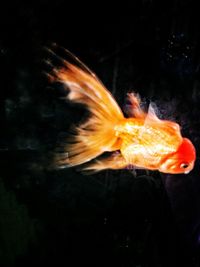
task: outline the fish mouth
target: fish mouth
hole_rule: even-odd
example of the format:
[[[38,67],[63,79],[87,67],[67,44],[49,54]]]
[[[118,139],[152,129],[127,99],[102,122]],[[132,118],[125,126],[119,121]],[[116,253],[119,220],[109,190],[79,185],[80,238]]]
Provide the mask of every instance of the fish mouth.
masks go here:
[[[186,174],[187,174],[191,171],[189,170],[188,170],[183,173]]]

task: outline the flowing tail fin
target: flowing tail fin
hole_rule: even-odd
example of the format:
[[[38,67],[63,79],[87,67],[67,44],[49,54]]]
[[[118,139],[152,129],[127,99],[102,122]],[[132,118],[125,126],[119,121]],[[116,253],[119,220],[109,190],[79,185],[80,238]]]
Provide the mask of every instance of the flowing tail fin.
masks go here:
[[[94,173],[107,169],[111,169],[115,170],[124,168],[128,165],[126,161],[119,151],[117,151],[110,154],[110,155],[101,159],[94,160],[86,165],[83,169],[85,173],[85,174],[89,174]]]
[[[66,60],[64,60],[54,52],[57,48],[55,46],[47,51],[62,64],[62,68],[57,68],[52,65],[52,70],[49,75],[51,81],[61,82],[69,92],[66,98],[71,101],[86,105],[90,112],[90,116],[86,122],[74,128],[74,134],[69,136],[70,137],[66,140],[65,151],[66,153],[62,156],[57,158],[57,164],[69,167],[79,165],[87,162],[95,158],[104,152],[117,150],[118,138],[115,134],[115,125],[124,118],[122,111],[110,93],[96,76],[84,64],[68,51],[63,49],[67,57],[73,60],[73,64]]]

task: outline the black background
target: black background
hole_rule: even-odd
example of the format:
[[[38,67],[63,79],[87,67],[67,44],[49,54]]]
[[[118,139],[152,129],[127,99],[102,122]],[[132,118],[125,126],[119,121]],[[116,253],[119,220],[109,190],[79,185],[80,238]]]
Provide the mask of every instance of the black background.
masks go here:
[[[149,0],[133,1],[129,4],[119,2],[108,7],[108,3],[94,2],[90,4],[57,0],[54,4],[43,0],[32,4],[7,2],[0,10],[0,67],[1,71],[0,142],[0,256],[1,266],[37,266],[41,265],[54,266],[155,266],[199,266],[200,218],[200,204],[199,159],[199,106],[200,102],[199,59],[200,34],[198,7],[191,1],[159,1]],[[138,91],[147,107],[150,100],[156,104],[159,117],[176,121],[181,125],[183,134],[192,140],[197,150],[197,161],[194,170],[188,175],[163,175],[156,172],[147,173],[139,170],[136,178],[130,170],[108,171],[86,177],[75,169],[56,170],[52,168],[53,153],[72,123],[77,123],[87,115],[83,108],[67,104],[61,99],[60,88],[50,85],[42,74],[46,67],[43,60],[48,58],[42,47],[48,46],[52,41],[72,51],[97,74],[114,96],[121,107],[125,108],[126,93],[130,91]]]

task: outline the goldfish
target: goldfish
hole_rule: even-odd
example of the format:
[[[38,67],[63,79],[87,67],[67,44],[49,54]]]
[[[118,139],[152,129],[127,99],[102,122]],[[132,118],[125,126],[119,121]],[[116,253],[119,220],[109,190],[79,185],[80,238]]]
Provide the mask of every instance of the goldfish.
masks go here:
[[[65,58],[61,57],[55,50],[59,47],[54,44],[51,48],[47,48],[48,52],[61,63],[61,67],[57,67],[48,62],[51,66],[51,71],[47,74],[51,82],[58,82],[62,84],[68,93],[65,98],[70,101],[85,105],[91,114],[86,121],[74,127],[73,132],[66,141],[64,148],[64,154],[56,158],[56,163],[60,166],[71,167],[80,165],[82,170],[95,172],[110,169],[125,169],[131,166],[136,169],[156,170],[163,173],[174,174],[187,174],[193,169],[196,157],[195,147],[188,138],[182,137],[180,127],[178,123],[169,120],[159,119],[152,104],[149,105],[148,112],[142,108],[140,96],[135,93],[128,93],[127,96],[130,103],[130,107],[129,118],[125,117],[121,109],[112,95],[93,71],[92,71],[74,55],[66,49],[62,48],[65,54]],[[101,156],[106,152],[108,152],[106,157]]]

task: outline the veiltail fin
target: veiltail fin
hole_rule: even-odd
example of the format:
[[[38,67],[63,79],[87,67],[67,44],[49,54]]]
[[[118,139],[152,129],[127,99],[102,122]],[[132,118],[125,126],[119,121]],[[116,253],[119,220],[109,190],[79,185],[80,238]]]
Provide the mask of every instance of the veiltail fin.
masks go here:
[[[120,152],[113,152],[111,155],[102,159],[98,159],[91,162],[92,163],[85,164],[87,165],[83,167],[83,171],[84,171],[87,173],[93,173],[101,171],[107,169],[121,169],[126,167],[127,165],[127,163],[123,157]]]
[[[60,82],[70,91],[65,99],[86,105],[91,114],[87,121],[74,129],[74,134],[70,136],[66,142],[65,150],[66,154],[66,157],[58,158],[57,163],[60,165],[65,165],[66,167],[75,166],[90,161],[106,151],[111,151],[118,148],[114,147],[118,142],[118,137],[116,137],[114,128],[117,123],[124,118],[122,111],[108,90],[103,85],[100,81],[82,62],[72,55],[69,51],[65,50],[65,54],[76,63],[76,65],[64,60],[54,52],[56,48],[48,49],[48,51],[53,57],[59,60],[62,64],[62,68],[57,68],[52,65],[51,64],[52,70],[49,76],[51,81]],[[46,62],[50,64],[52,63]]]

